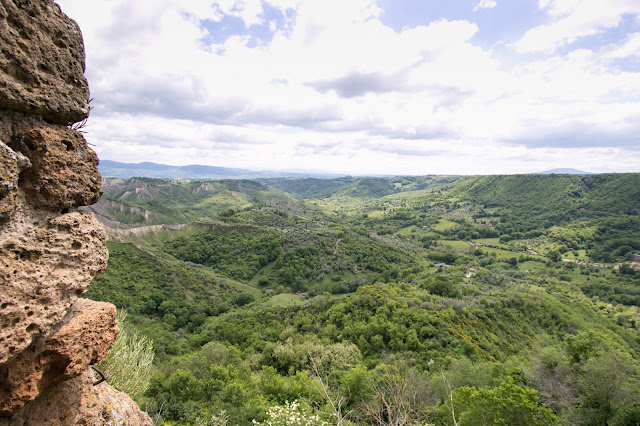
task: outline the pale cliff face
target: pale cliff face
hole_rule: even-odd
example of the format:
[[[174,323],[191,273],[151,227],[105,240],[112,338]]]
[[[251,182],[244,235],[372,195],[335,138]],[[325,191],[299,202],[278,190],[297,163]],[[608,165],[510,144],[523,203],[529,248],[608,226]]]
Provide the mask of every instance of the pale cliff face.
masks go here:
[[[94,389],[88,367],[105,356],[117,336],[115,306],[109,304],[80,299],[94,276],[105,268],[108,254],[105,245],[105,232],[91,213],[77,211],[78,207],[95,203],[100,196],[101,178],[97,170],[98,159],[81,134],[67,126],[88,117],[89,88],[84,75],[84,53],[82,36],[75,22],[61,12],[58,5],[49,0],[0,0],[0,324],[0,424],[35,424],[42,419],[47,419],[47,424],[100,424],[104,418],[104,405],[118,398],[127,406],[121,411],[131,418],[131,424],[150,424],[149,418],[129,399],[108,388]]]

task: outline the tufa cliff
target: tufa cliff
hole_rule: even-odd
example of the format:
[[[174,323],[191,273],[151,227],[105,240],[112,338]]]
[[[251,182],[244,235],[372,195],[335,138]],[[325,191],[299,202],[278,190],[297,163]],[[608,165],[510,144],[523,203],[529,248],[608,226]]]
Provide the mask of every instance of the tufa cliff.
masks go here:
[[[108,255],[105,245],[105,232],[90,213],[78,211],[78,207],[95,203],[100,196],[101,178],[97,170],[98,159],[81,134],[69,127],[89,116],[89,89],[84,74],[84,52],[82,36],[77,24],[66,16],[52,0],[0,0],[0,385],[0,426],[24,424],[88,424],[151,424],[150,420],[128,396],[116,391],[106,383],[93,386],[93,374],[89,366],[104,358],[118,333],[114,305],[79,298],[86,290],[94,276],[105,268]]]

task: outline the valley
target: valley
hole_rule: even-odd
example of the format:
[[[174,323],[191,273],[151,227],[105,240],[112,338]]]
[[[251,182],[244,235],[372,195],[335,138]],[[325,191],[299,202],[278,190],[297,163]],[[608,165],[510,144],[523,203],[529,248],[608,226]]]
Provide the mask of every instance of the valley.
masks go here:
[[[110,258],[107,270],[95,278],[85,297],[110,302],[128,313],[126,325],[152,340],[156,355],[149,389],[137,402],[160,424],[248,424],[266,421],[268,408],[298,401],[301,416],[316,416],[330,424],[480,424],[518,424],[633,425],[640,420],[640,174],[580,175],[543,175],[296,178],[225,179],[212,181],[168,180],[148,178],[104,179],[102,199],[90,208],[107,229]]]

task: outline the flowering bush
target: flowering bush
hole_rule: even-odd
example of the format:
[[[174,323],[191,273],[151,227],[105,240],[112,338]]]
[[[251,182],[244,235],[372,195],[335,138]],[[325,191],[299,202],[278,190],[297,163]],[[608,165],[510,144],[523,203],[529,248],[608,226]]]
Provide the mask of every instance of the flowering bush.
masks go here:
[[[292,403],[286,402],[284,406],[274,406],[267,409],[267,415],[268,419],[263,423],[254,420],[251,422],[255,425],[275,426],[296,425],[310,426],[323,425],[327,425],[329,424],[323,421],[316,415],[310,415],[302,408],[298,402],[294,400]]]

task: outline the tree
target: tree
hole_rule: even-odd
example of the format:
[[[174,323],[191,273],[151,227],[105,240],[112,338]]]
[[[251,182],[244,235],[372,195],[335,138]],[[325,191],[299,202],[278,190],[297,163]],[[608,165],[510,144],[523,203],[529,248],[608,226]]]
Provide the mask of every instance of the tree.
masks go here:
[[[314,336],[301,342],[294,343],[293,339],[289,339],[283,344],[279,344],[274,348],[273,356],[283,370],[287,371],[291,369],[299,371],[316,369],[321,376],[335,370],[347,370],[354,367],[361,362],[362,356],[357,346],[350,342],[345,342],[330,344],[322,341]]]
[[[635,275],[636,272],[637,271],[628,264],[626,263],[620,266],[619,270],[621,274],[630,275]]]
[[[489,425],[512,426],[544,426],[557,424],[557,417],[546,407],[538,402],[538,394],[536,390],[524,388],[508,381],[495,388],[480,388],[462,387],[454,392],[454,402],[459,419],[458,426],[482,426]]]
[[[551,409],[557,414],[565,412],[571,409],[575,403],[576,397],[576,391],[571,379],[571,370],[565,353],[555,347],[547,347],[541,350],[540,354],[533,359],[531,367],[525,368],[525,372],[528,381],[534,384],[540,395],[540,399],[543,404]]]
[[[561,260],[561,256],[560,252],[556,250],[551,250],[553,251],[548,252],[547,256],[554,262],[557,262]]]
[[[391,365],[382,363],[373,370],[370,384],[371,394],[369,399],[363,402],[363,411],[366,418],[381,426],[395,426],[418,423],[425,420],[434,399],[423,377],[413,368],[408,366],[406,362],[402,361]]]
[[[337,426],[342,426],[345,420],[347,420],[351,414],[352,410],[345,411],[345,407],[349,400],[349,395],[342,392],[338,383],[330,381],[329,373],[322,374],[318,367],[314,358],[310,356],[311,374],[311,378],[314,386],[314,390],[321,395],[325,402],[330,408],[330,416],[334,418]]]
[[[591,358],[587,360],[580,370],[580,374],[576,379],[576,385],[579,391],[580,412],[582,416],[582,423],[591,425],[608,424],[635,424],[640,420],[637,416],[633,422],[625,423],[620,423],[613,420],[635,406],[636,416],[640,415],[636,410],[640,402],[640,395],[636,375],[637,369],[630,357],[619,353],[607,353],[601,356]]]
[[[585,361],[591,357],[597,349],[596,342],[592,335],[585,331],[583,331],[575,335],[568,335],[565,340],[565,345],[567,354],[571,363],[574,364]]]

